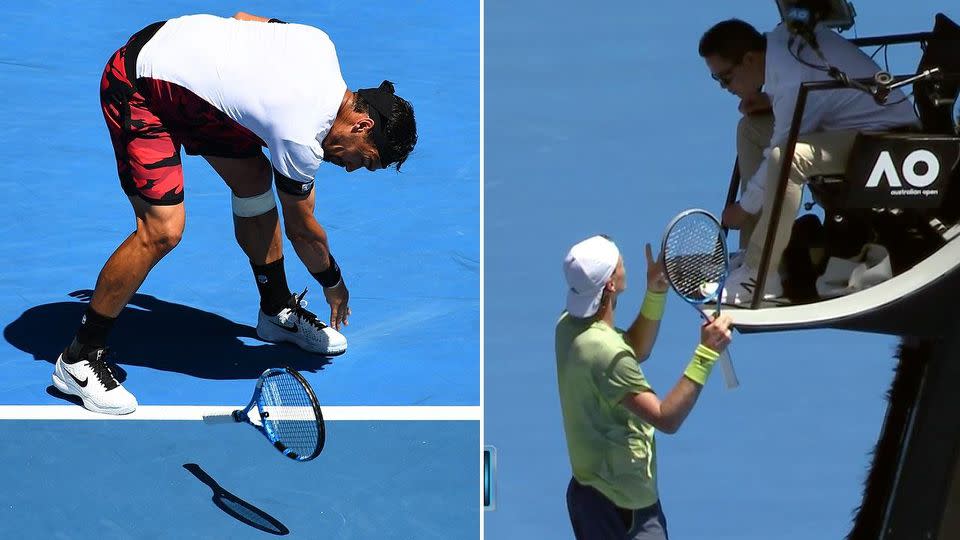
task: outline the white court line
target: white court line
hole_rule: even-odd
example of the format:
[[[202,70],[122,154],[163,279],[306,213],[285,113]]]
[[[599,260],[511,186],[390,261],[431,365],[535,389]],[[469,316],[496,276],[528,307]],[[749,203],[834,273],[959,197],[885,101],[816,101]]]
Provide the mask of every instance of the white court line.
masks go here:
[[[0,405],[0,420],[148,420],[152,421],[169,420],[202,420],[203,415],[226,414],[244,406],[139,406],[135,412],[127,415],[109,415],[93,413],[79,406],[71,405]],[[478,406],[327,406],[322,408],[324,419],[328,421],[480,421],[482,409]]]

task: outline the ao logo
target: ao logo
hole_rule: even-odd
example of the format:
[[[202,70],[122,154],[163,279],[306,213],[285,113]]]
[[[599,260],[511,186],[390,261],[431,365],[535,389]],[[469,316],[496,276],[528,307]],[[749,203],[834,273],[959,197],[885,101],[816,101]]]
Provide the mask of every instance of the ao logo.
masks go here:
[[[903,162],[901,170],[904,182],[915,188],[924,188],[930,186],[938,177],[940,170],[940,164],[936,155],[928,150],[918,149],[907,155]],[[879,156],[866,184],[867,189],[878,187],[881,179],[885,176],[890,187],[898,188],[903,186],[889,151],[882,151]],[[926,164],[926,172],[917,175],[916,166],[921,163]]]

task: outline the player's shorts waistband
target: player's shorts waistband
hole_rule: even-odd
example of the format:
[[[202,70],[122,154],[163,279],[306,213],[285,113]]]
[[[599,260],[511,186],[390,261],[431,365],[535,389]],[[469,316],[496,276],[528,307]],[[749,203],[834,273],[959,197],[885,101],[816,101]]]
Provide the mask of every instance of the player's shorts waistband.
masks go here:
[[[136,66],[139,53],[143,47],[157,32],[167,21],[159,21],[149,25],[136,33],[127,41],[125,56],[125,68],[127,79],[135,89],[140,90],[137,86]]]

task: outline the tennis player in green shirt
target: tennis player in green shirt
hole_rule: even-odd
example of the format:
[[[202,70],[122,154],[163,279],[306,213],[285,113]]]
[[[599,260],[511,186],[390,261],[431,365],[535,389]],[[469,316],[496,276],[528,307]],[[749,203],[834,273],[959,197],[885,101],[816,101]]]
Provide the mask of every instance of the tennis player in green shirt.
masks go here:
[[[701,338],[683,375],[662,401],[656,394],[638,366],[651,352],[664,310],[668,285],[663,274],[662,261],[654,260],[649,243],[646,247],[647,269],[647,291],[640,312],[627,331],[613,326],[618,295],[626,289],[626,271],[618,247],[605,236],[593,236],[571,247],[563,263],[568,290],[566,308],[556,326],[556,355],[560,398],[569,456],[573,471],[567,494],[568,511],[577,540],[667,540],[667,527],[657,491],[655,430],[674,434],[693,408],[719,354],[727,347],[731,339],[730,318],[724,314],[701,327]]]

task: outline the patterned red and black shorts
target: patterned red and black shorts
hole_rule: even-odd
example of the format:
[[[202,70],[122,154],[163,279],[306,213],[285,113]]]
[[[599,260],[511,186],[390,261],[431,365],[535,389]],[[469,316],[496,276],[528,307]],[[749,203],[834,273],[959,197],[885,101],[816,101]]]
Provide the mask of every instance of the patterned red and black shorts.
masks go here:
[[[263,140],[187,89],[166,81],[144,78],[131,82],[129,75],[135,75],[136,57],[142,47],[163,23],[155,23],[133,36],[128,43],[113,54],[106,66],[100,84],[101,106],[114,148],[121,186],[128,196],[137,196],[154,205],[175,205],[183,202],[183,178],[180,154],[181,147],[190,155],[244,158],[262,155]]]

